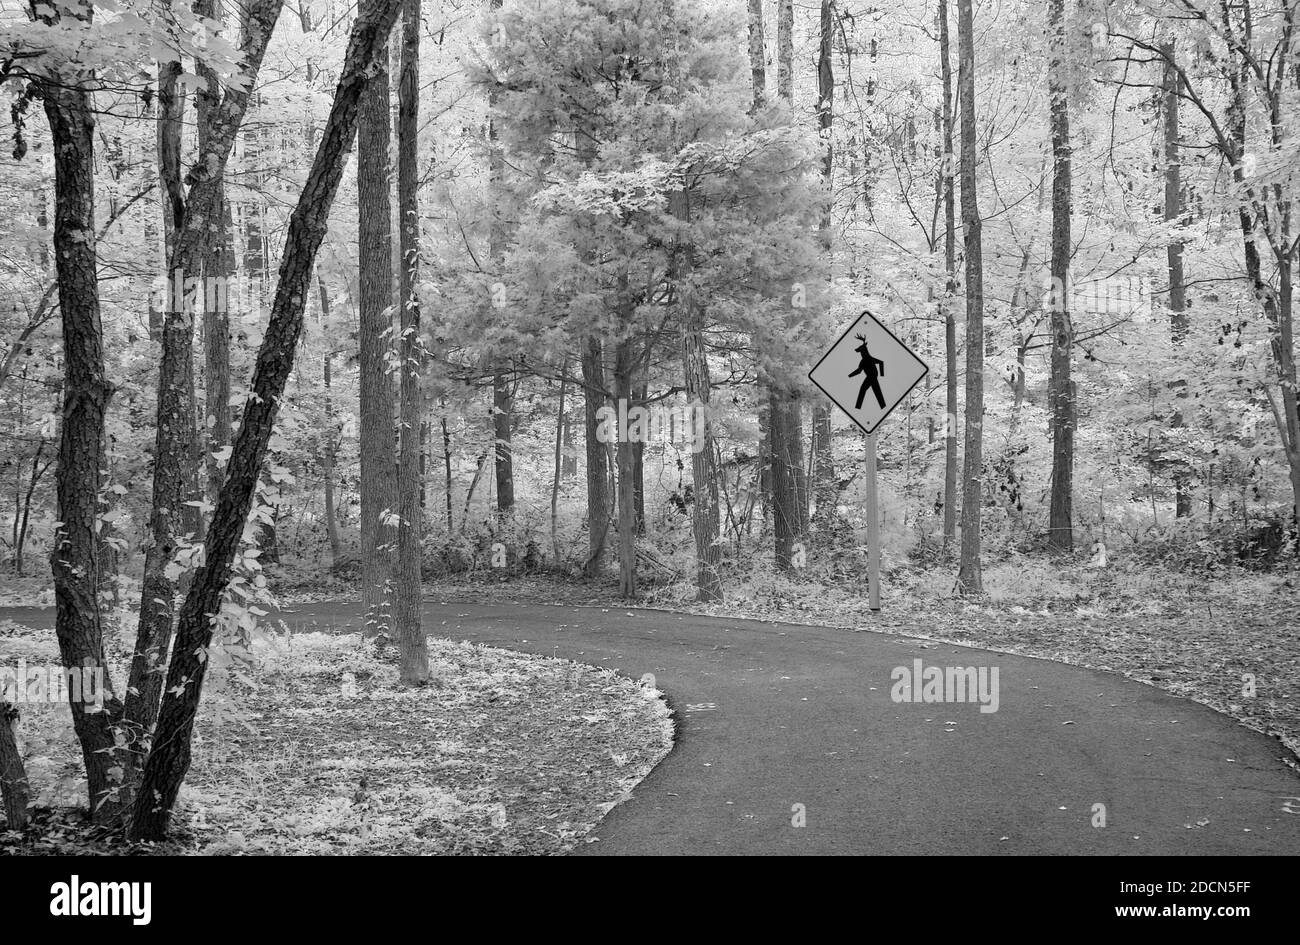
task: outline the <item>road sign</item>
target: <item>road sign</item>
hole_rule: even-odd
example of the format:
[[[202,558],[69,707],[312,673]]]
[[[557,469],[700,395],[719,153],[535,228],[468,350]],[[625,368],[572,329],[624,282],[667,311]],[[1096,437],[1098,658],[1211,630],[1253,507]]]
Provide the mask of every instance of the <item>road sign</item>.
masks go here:
[[[880,543],[876,453],[876,432],[881,423],[928,373],[926,364],[869,312],[865,311],[846,330],[809,373],[810,379],[867,434],[866,510],[867,514],[869,606],[873,614],[881,611]]]
[[[926,364],[869,312],[865,311],[847,329],[810,372],[809,378],[858,425],[868,434],[872,433],[928,372]]]

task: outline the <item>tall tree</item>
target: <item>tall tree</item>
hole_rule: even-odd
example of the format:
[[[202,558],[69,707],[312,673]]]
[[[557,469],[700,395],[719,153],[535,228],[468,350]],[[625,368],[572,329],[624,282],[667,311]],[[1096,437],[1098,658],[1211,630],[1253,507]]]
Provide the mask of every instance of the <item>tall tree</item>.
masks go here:
[[[637,590],[635,478],[635,443],[620,430],[615,448],[617,479],[617,507],[620,595],[627,600],[635,599]],[[634,399],[641,359],[635,335],[620,339],[616,344],[612,375],[614,402],[618,411],[629,415],[639,406]],[[619,324],[630,323],[632,316],[631,290],[626,274],[619,274]]]
[[[175,801],[191,761],[191,739],[208,663],[205,657],[214,630],[209,616],[217,611],[231,577],[232,567],[266,453],[279,404],[293,366],[316,257],[326,229],[326,221],[343,172],[344,159],[355,134],[362,90],[383,62],[383,48],[403,0],[378,0],[359,13],[351,34],[337,89],[311,169],[290,221],[266,333],[257,358],[250,394],[232,450],[228,471],[205,541],[204,564],[198,571],[181,607],[176,642],[156,732],[133,808],[130,837],[140,840],[159,840],[165,836]]]
[[[966,377],[965,432],[961,521],[961,550],[958,578],[958,589],[967,594],[982,593],[981,534],[983,479],[982,448],[984,401],[983,377],[984,371],[982,230],[976,185],[976,129],[972,0],[958,0],[958,34],[959,56],[958,95],[960,102],[961,172],[961,209],[963,226],[966,286]]]
[[[748,0],[747,17],[748,56],[751,69],[751,78],[754,104],[755,108],[762,106],[766,92],[766,66],[763,12],[763,0]]]
[[[687,241],[676,246],[676,292],[680,309],[683,373],[688,409],[697,411],[702,435],[692,441],[691,463],[694,500],[692,512],[692,525],[696,548],[697,572],[697,599],[705,602],[721,600],[723,595],[719,566],[721,558],[719,529],[720,519],[718,482],[710,415],[711,383],[704,334],[704,302],[698,289],[692,282],[695,265],[695,247]],[[691,219],[690,193],[686,187],[672,195],[674,216],[689,226]]]
[[[956,290],[954,177],[956,173],[954,157],[954,114],[948,7],[947,0],[938,0],[938,26],[942,88],[942,151],[940,167],[944,220],[944,258],[945,284],[941,307],[944,330],[945,360],[945,413],[944,434],[945,462],[943,504],[943,539],[945,555],[949,553],[956,534],[958,458],[958,351],[955,304]]]
[[[1184,215],[1181,179],[1179,78],[1173,64],[1177,62],[1175,43],[1172,39],[1162,44],[1164,63],[1161,95],[1163,126],[1164,188],[1164,220],[1171,225],[1182,225]],[[1166,247],[1171,342],[1178,348],[1184,345],[1188,334],[1189,322],[1186,306],[1183,243],[1179,237],[1172,235]],[[1176,518],[1191,516],[1192,500],[1186,473],[1181,471],[1175,474]],[[1187,381],[1181,379],[1172,383],[1179,401],[1185,400],[1188,395]],[[1184,426],[1183,410],[1180,404],[1175,409],[1170,421],[1171,428],[1178,429]]]
[[[824,140],[823,177],[826,190],[826,200],[819,226],[819,232],[829,271],[833,248],[832,220],[834,207],[833,186],[834,144],[833,134],[835,82],[833,68],[833,55],[835,28],[835,0],[822,0],[820,14],[818,69],[818,112],[820,132]],[[828,526],[836,516],[836,484],[834,460],[832,418],[829,406],[820,397],[813,407],[813,498],[816,519],[822,527]]]
[[[233,84],[207,113],[208,127],[201,139],[204,146],[185,178],[188,192],[173,187],[172,204],[177,229],[167,268],[172,280],[182,280],[188,292],[178,305],[175,292],[164,315],[159,376],[150,533],[151,543],[146,554],[137,636],[116,734],[132,749],[122,776],[121,803],[130,804],[130,791],[136,779],[141,749],[147,748],[162,694],[163,671],[174,627],[180,545],[179,523],[183,503],[198,499],[193,402],[193,314],[203,308],[193,274],[201,274],[212,228],[220,217],[223,173],[248,106],[250,89],[258,73],[283,0],[259,0],[246,8],[247,28],[242,33],[240,47],[245,82]]]
[[[231,238],[231,208],[226,196],[223,172],[214,183],[214,201],[217,209],[209,228],[209,237],[202,262],[203,292],[204,401],[203,428],[206,439],[206,497],[208,504],[214,505],[220,488],[223,468],[217,457],[230,443],[232,424],[230,405],[230,352],[229,287],[234,271],[234,253]],[[211,146],[213,112],[219,106],[221,94],[219,77],[209,64],[199,62],[195,71],[203,83],[196,96],[196,115],[200,153]],[[223,13],[221,0],[200,0],[195,6],[196,13],[220,22]]]
[[[513,418],[514,379],[511,372],[500,368],[502,358],[497,356],[498,369],[494,371],[492,379],[492,431],[495,444],[493,455],[498,526],[505,529],[514,513],[515,498],[512,436]],[[497,114],[499,91],[494,85],[489,91],[489,180],[492,193],[499,196],[502,192],[505,166],[498,140]],[[493,212],[489,236],[489,255],[495,276],[499,279],[507,239],[499,201]],[[490,10],[501,9],[502,0],[490,0]]]
[[[608,462],[608,451],[598,435],[600,411],[606,406],[607,399],[602,344],[599,338],[589,335],[582,344],[580,361],[584,398],[585,453],[587,472],[588,552],[583,567],[584,576],[595,577],[602,572],[611,514],[611,497]]]
[[[1071,148],[1068,99],[1064,0],[1049,0],[1049,81],[1051,143],[1053,159],[1051,276],[1052,284],[1051,332],[1052,339],[1049,393],[1053,450],[1048,546],[1053,552],[1068,552],[1073,550],[1072,508],[1074,448],[1076,417],[1071,365],[1074,337],[1071,310]]]
[[[104,459],[104,425],[106,408],[115,388],[107,377],[99,299],[96,242],[86,236],[94,233],[94,120],[86,70],[73,60],[53,66],[42,96],[53,142],[55,186],[54,253],[63,344],[63,383],[57,485],[57,524],[50,556],[56,602],[56,633],[64,666],[104,672],[103,627],[98,595],[99,567],[96,538],[99,488]],[[115,734],[113,722],[121,707],[105,671],[108,690],[103,712],[77,698],[68,699],[86,770],[92,818],[101,824],[116,821],[123,803],[121,774],[130,759]],[[58,7],[33,3],[33,15],[49,27],[61,24]],[[85,1],[67,5],[68,15],[88,26],[93,18],[93,5]]]
[[[769,427],[775,563],[779,569],[787,570],[794,566],[796,544],[802,541],[807,529],[807,497],[806,472],[803,465],[802,410],[796,382],[777,366],[777,358],[770,361],[775,370],[769,380]],[[793,39],[793,0],[777,0],[777,74],[778,96],[791,106],[794,102]]]
[[[400,681],[409,685],[423,685],[429,678],[427,646],[420,613],[421,595],[422,480],[420,467],[422,406],[420,381],[424,350],[420,339],[421,305],[416,291],[420,264],[420,248],[418,139],[421,0],[403,0],[399,82],[398,141],[398,182],[401,259],[400,411],[398,487],[399,496],[398,561],[394,614],[401,659]]]
[[[391,523],[397,512],[397,494],[393,386],[389,371],[389,356],[393,346],[393,290],[391,212],[390,143],[391,130],[387,45],[376,61],[377,74],[364,86],[357,131],[359,307],[361,558],[367,636],[391,637],[392,599],[397,535]],[[384,0],[362,0],[360,9],[364,12],[379,6]]]

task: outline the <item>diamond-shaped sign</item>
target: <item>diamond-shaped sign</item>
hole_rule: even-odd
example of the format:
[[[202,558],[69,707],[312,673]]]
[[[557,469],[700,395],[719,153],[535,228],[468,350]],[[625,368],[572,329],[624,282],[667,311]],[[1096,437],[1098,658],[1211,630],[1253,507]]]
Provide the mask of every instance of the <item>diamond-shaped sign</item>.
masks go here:
[[[928,372],[926,364],[869,312],[865,311],[847,329],[809,373],[810,379],[856,423],[868,434],[872,433]]]

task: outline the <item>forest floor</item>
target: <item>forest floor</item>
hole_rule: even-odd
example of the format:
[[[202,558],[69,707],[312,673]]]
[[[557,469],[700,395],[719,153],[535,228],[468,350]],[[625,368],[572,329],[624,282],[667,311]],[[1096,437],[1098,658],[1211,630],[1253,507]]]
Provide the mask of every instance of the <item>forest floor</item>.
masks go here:
[[[898,569],[883,581],[883,613],[870,615],[865,587],[829,576],[779,574],[759,566],[744,575],[732,575],[724,603],[700,604],[691,599],[693,588],[685,581],[646,588],[636,605],[692,613],[898,634],[1045,659],[1122,675],[1211,707],[1253,729],[1280,738],[1293,754],[1300,755],[1300,584],[1290,572],[1227,571],[1214,574],[1137,567],[1098,572],[1084,566],[1063,568],[1029,556],[987,569],[984,597],[970,601],[952,595],[952,571]],[[613,583],[567,579],[551,573],[505,576],[498,572],[483,571],[425,582],[426,599],[627,607]],[[349,592],[334,584],[327,588],[286,590],[286,600],[341,599]]]
[[[252,665],[213,665],[196,734],[193,765],[178,804],[176,842],[146,849],[102,842],[73,807],[84,802],[85,783],[66,705],[24,704],[21,731],[34,798],[33,821],[26,834],[0,831],[0,852],[28,855],[149,852],[215,855],[307,854],[562,853],[573,847],[671,748],[673,732],[669,709],[658,693],[597,667],[470,644],[429,639],[433,684],[420,690],[398,686],[396,665],[352,634],[269,634],[254,641]],[[0,663],[58,664],[54,633],[0,621]]]

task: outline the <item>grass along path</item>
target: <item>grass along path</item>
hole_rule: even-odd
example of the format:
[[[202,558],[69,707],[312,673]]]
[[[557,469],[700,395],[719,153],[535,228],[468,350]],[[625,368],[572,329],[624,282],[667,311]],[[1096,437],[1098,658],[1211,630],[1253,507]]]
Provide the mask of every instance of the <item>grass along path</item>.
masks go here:
[[[252,667],[226,661],[211,677],[196,735],[194,763],[178,804],[178,838],[156,852],[207,854],[331,854],[562,853],[572,848],[668,751],[673,740],[669,710],[658,693],[604,670],[576,663],[437,639],[429,641],[435,684],[417,691],[398,686],[396,664],[376,656],[356,635],[271,634],[254,643]],[[40,854],[133,851],[98,843],[66,806],[84,804],[85,788],[66,705],[24,705],[21,731],[37,813],[26,836],[0,830],[0,853]],[[0,622],[0,664],[58,662],[53,633]]]

